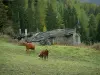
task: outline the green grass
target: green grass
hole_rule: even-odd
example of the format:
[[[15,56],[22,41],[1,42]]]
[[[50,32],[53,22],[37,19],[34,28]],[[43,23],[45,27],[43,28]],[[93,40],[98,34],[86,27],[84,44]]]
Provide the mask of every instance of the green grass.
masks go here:
[[[0,41],[0,75],[100,75],[100,52],[98,51],[87,48],[81,48],[69,46],[36,46],[36,50],[35,52],[31,51],[30,50],[30,54],[26,54],[24,46],[19,46],[15,44],[5,42],[1,40]],[[49,51],[49,59],[47,60],[43,60],[38,57],[39,51],[47,48]]]

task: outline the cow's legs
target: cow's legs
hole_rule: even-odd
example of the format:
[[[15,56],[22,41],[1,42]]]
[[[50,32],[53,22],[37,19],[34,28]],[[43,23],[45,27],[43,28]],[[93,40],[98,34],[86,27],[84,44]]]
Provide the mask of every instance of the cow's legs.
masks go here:
[[[46,55],[43,55],[43,56],[46,61]]]

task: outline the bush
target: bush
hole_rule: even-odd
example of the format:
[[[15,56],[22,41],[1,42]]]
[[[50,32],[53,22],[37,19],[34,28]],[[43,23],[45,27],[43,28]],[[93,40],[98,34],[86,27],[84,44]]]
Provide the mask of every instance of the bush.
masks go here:
[[[14,35],[14,32],[11,26],[10,26],[6,28],[5,29],[4,34],[6,34],[12,36]]]
[[[11,38],[10,36],[2,34],[1,32],[0,35],[0,40],[7,41]]]
[[[9,35],[5,35],[0,33],[0,40],[7,42],[13,43],[14,44],[18,44],[18,40],[16,39],[12,39]]]
[[[100,43],[96,43],[91,46],[93,49],[100,50]]]

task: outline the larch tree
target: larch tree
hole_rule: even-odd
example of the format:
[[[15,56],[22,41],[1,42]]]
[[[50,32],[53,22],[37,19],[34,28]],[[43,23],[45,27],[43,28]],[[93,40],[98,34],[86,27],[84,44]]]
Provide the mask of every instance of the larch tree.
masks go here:
[[[41,31],[43,31],[47,28],[46,25],[45,19],[46,17],[46,12],[47,4],[47,0],[41,0],[43,1],[39,0],[38,3],[38,10],[39,20],[39,24],[40,22],[39,26],[38,26]]]

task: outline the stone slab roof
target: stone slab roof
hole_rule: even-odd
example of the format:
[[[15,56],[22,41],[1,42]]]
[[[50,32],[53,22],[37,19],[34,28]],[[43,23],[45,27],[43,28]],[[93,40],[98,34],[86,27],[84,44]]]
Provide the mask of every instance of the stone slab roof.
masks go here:
[[[55,30],[44,32],[40,32],[33,35],[30,39],[30,41],[37,42],[42,41],[40,40],[45,40],[51,37],[57,37],[67,35],[72,35],[75,31],[75,29],[55,29]]]

